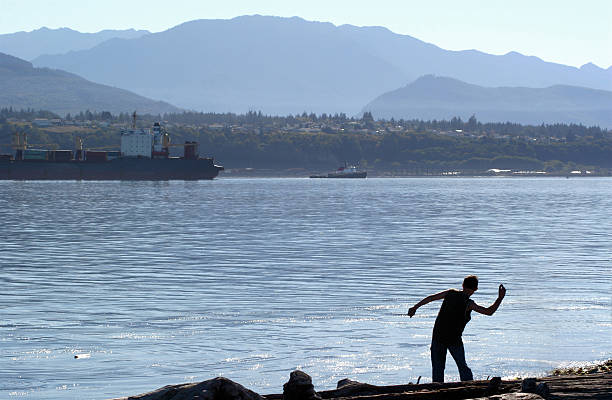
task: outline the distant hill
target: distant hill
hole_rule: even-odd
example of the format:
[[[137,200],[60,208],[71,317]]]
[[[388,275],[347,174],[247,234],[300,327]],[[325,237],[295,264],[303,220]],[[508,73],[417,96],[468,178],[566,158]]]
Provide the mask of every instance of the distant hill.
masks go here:
[[[45,68],[34,68],[31,63],[6,54],[0,53],[0,107],[12,107],[16,109],[28,108],[49,110],[58,114],[75,113],[88,109],[92,111],[109,111],[113,113],[128,112],[136,110],[140,113],[149,113],[153,114],[179,111],[179,109],[165,102],[151,100],[128,91],[90,82],[74,74],[59,70],[53,70]]]
[[[507,121],[525,124],[539,125],[543,123],[581,123],[585,125],[597,125],[603,128],[612,128],[612,92],[573,86],[556,85],[545,88],[503,87],[484,87],[467,83],[451,78],[427,75],[404,87],[381,95],[365,106],[362,111],[370,111],[375,118],[382,118],[438,120],[460,117],[465,121],[473,114],[482,122],[503,122]]]
[[[134,39],[111,39],[91,49],[61,55],[37,57],[34,65],[65,69],[96,82],[125,88],[148,97],[167,100],[181,107],[207,111],[235,111],[261,110],[270,114],[285,114],[305,111],[357,113],[368,101],[381,94],[406,84],[425,74],[442,75],[485,86],[511,86],[544,87],[561,84],[612,90],[612,69],[603,69],[591,64],[578,68],[548,62],[514,53],[498,56],[475,51],[448,51],[409,36],[396,34],[384,28],[376,27],[335,26],[329,23],[312,22],[301,19],[259,16],[245,16],[227,20],[198,20],[185,23],[163,32],[150,34]]]
[[[39,56],[46,54],[63,54],[68,52],[89,49],[107,40],[115,38],[121,38],[128,39],[137,38],[150,33],[145,30],[136,30],[132,29],[124,30],[105,30],[95,33],[83,33],[67,28],[51,29],[45,27],[28,32],[23,31],[9,34],[0,34],[0,52],[2,52],[26,60],[31,60]]]

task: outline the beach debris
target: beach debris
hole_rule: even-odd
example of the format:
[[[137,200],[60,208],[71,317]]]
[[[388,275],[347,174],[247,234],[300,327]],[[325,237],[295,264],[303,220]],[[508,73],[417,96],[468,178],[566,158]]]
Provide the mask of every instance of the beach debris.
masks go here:
[[[310,376],[304,372],[299,370],[294,370],[290,375],[289,381],[283,385],[283,400],[320,400],[321,398],[316,392],[312,383],[312,380]]]
[[[293,371],[290,376],[290,380],[284,386],[285,393],[259,395],[228,379],[221,377],[198,383],[189,383],[166,386],[155,391],[134,396],[122,397],[114,400],[285,400],[300,399],[351,400],[436,400],[440,399],[453,400],[518,400],[567,399],[585,400],[602,399],[612,399],[612,372],[565,376],[551,376],[536,378],[501,380],[498,376],[488,380],[458,382],[392,385],[388,386],[377,386],[347,379],[338,380],[337,389],[315,392],[311,377],[301,371]],[[498,383],[499,387],[493,390]]]
[[[338,389],[318,391],[315,398],[330,400],[436,400],[440,399],[453,400],[517,400],[568,399],[579,400],[612,399],[612,373],[601,373],[599,374],[564,376],[552,376],[528,379],[524,385],[526,389],[534,389],[537,393],[518,392],[524,384],[519,380],[502,380],[498,392],[493,393],[488,390],[489,385],[498,379],[477,381],[396,385],[388,386],[376,386],[345,379],[338,382]],[[152,392],[135,396],[123,397],[115,400],[259,400],[282,400],[288,398],[283,394],[269,394],[260,396],[225,378],[216,378],[208,381],[167,386]],[[302,377],[305,384],[309,381],[306,374]],[[314,395],[314,386],[309,395]]]
[[[612,358],[599,364],[593,364],[582,366],[562,368],[557,368],[553,370],[551,374],[554,376],[569,375],[584,375],[597,373],[608,372],[612,372]]]

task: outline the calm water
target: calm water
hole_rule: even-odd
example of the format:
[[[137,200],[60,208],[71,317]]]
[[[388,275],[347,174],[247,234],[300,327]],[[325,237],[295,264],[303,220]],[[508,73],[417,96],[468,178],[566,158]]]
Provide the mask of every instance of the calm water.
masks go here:
[[[459,285],[466,274],[475,273],[481,277],[480,289],[472,298],[485,307],[495,300],[499,282],[509,288],[506,299],[494,317],[474,316],[464,335],[468,360],[476,378],[544,374],[555,366],[574,361],[593,361],[612,357],[612,306],[612,179],[518,179],[488,178],[325,180],[291,179],[220,179],[210,182],[72,182],[0,182],[0,398],[100,399],[140,393],[166,385],[225,376],[261,393],[279,393],[291,370],[299,367],[311,375],[317,390],[334,388],[337,381],[345,377],[376,384],[397,384],[430,379],[429,340],[439,302],[422,307],[414,319],[397,315],[428,294]],[[446,379],[458,380],[456,368],[449,356]],[[73,358],[84,353],[90,358]]]

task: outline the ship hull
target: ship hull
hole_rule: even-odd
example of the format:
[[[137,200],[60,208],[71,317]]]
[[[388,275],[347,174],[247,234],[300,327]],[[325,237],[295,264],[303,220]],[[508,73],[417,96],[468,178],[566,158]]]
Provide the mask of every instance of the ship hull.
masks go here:
[[[0,161],[0,180],[207,180],[214,179],[223,168],[214,164],[212,158],[194,159],[173,158],[159,159],[131,158],[119,158],[110,161],[100,162],[75,161],[57,162],[34,160],[22,160]]]
[[[362,172],[342,173],[330,173],[326,175],[311,175],[310,178],[332,178],[336,179],[365,178],[367,177],[367,171],[360,171]]]
[[[346,178],[366,178],[367,176],[367,172],[365,171],[361,171],[363,172],[342,173],[332,173],[328,174],[327,178],[341,178],[339,179]]]

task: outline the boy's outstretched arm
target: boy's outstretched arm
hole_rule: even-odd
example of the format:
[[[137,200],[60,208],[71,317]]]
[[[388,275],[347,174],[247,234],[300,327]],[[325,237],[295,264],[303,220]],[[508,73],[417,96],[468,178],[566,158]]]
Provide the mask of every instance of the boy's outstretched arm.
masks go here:
[[[407,315],[411,317],[415,315],[417,309],[422,306],[430,302],[443,299],[450,290],[450,289],[429,296],[420,301],[414,306],[410,308]]]
[[[499,287],[498,297],[494,303],[490,306],[486,308],[478,305],[472,301],[471,305],[471,309],[479,313],[490,316],[494,314],[498,308],[506,294],[506,290],[502,283]]]

